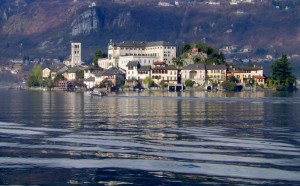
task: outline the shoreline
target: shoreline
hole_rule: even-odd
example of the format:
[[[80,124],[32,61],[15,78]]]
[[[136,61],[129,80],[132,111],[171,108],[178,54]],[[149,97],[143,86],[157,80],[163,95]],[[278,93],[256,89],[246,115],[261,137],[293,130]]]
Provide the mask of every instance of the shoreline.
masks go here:
[[[113,93],[132,92],[176,92],[219,92],[230,93],[249,92],[290,92],[288,91],[277,91],[276,89],[272,88],[261,88],[254,90],[249,89],[238,91],[234,91],[218,90],[208,91],[202,88],[188,88],[182,91],[168,91],[167,89],[163,89],[157,88],[159,89],[143,89],[138,91],[133,89],[121,89],[118,91],[112,91],[107,93]],[[50,89],[42,87],[24,87],[19,89],[16,87],[12,88],[11,86],[1,86],[0,84],[0,89],[6,89],[19,90],[38,91],[44,91],[48,92],[52,91],[57,92],[90,92],[90,90],[85,90],[81,89],[70,91],[60,89],[56,89],[54,88]]]

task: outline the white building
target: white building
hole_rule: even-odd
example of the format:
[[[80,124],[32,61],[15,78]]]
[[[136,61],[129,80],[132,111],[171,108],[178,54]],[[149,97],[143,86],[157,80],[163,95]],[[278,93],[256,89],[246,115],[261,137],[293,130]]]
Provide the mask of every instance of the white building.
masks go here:
[[[44,68],[42,72],[43,76],[42,74],[43,79],[48,79],[46,78],[50,77],[51,70],[49,68],[45,68],[45,70]]]
[[[89,89],[93,88],[96,84],[95,83],[95,77],[90,77],[86,79],[84,79],[84,83],[87,87]]]
[[[182,68],[181,73],[182,83],[183,83],[187,80],[191,80],[200,85],[204,85],[205,84],[206,76],[206,72],[205,65],[203,64],[191,64]]]
[[[118,67],[123,69],[126,70],[126,66],[127,66],[129,62],[133,61],[137,61],[141,64],[139,65],[146,66],[151,66],[153,67],[154,62],[157,62],[157,58],[152,56],[121,56],[119,60]]]
[[[81,53],[81,43],[77,42],[72,42],[71,45],[71,65],[72,67],[81,65],[82,64]]]
[[[131,79],[137,80],[138,78],[138,69],[140,68],[140,64],[139,61],[131,61],[125,66],[127,67],[126,70],[126,79],[129,80],[133,80]]]
[[[127,65],[125,71],[126,69],[126,79],[129,80],[143,80],[147,77],[150,77],[151,75],[151,67],[150,65],[146,65],[142,66],[141,65],[139,61],[130,61]]]
[[[111,42],[108,47],[108,59],[98,59],[98,65],[103,68],[107,69],[111,66],[117,66],[124,69],[129,61],[139,61],[143,65],[153,65],[153,62],[159,61],[164,62],[169,65],[172,64],[172,59],[176,57],[176,46],[168,42],[161,41],[155,42],[151,42],[129,41],[124,41],[116,44]]]
[[[138,70],[138,78],[136,79],[143,80],[146,78],[151,76],[151,66],[141,66]]]

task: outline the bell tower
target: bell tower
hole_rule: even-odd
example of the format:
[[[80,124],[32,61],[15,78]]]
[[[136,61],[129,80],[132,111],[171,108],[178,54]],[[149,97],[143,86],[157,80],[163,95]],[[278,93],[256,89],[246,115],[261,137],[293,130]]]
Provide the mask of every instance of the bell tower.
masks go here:
[[[71,45],[71,65],[72,67],[77,66],[82,64],[81,55],[81,43],[77,42],[72,42]]]

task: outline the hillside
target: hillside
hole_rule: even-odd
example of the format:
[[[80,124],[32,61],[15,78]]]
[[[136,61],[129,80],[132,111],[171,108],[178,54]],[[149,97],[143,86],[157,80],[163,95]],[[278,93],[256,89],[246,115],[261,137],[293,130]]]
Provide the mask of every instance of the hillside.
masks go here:
[[[94,5],[87,1],[73,0],[53,0],[49,1],[37,0],[1,0],[0,5],[0,59],[28,56],[35,57],[43,57],[64,58],[69,55],[70,41],[75,40],[82,42],[84,49],[83,54],[85,58],[90,58],[94,51],[98,48],[105,50],[110,39],[117,42],[125,40],[142,40],[146,41],[165,40],[181,45],[186,42],[194,42],[203,41],[217,48],[227,45],[251,46],[254,51],[261,49],[267,53],[278,55],[285,53],[290,55],[299,54],[298,47],[300,43],[300,2],[291,0],[283,2],[271,1],[255,1],[255,3],[244,3],[233,6],[224,0],[218,5],[211,5],[201,1],[178,1],[180,6],[161,7],[157,5],[159,1],[151,0],[97,0]]]

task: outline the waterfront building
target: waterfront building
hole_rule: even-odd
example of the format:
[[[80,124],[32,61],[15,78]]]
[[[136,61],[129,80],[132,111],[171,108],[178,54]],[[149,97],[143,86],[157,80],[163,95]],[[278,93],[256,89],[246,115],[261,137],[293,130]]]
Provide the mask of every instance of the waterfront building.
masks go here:
[[[255,81],[257,85],[264,85],[265,84],[265,80],[266,78],[263,74],[262,76],[260,75],[256,76],[255,77]]]
[[[151,77],[151,66],[140,66],[140,68],[138,70],[138,78],[139,80],[143,80],[147,77]]]
[[[254,66],[252,67],[238,67],[233,70],[233,74],[234,76],[238,81],[238,82],[243,84],[245,83],[249,83],[250,79],[254,79],[256,83],[260,85],[260,84],[264,84],[265,77],[263,73],[263,69],[262,67]]]
[[[118,87],[124,83],[125,81],[125,72],[115,67],[111,67],[111,68],[104,70],[101,74],[101,78],[103,83],[106,84],[106,87]]]
[[[88,87],[86,88],[90,89],[97,85],[101,85],[100,84],[103,79],[101,75],[104,70],[104,69],[97,66],[89,65],[91,66],[87,66],[84,70],[84,84]]]
[[[204,64],[189,64],[181,69],[181,79],[183,84],[188,79],[193,81],[197,84],[201,86],[205,84],[206,77],[206,73],[205,66]]]
[[[89,89],[93,88],[96,84],[95,77],[90,77],[86,79],[84,79],[84,83],[87,87],[87,89]]]
[[[207,79],[207,80],[212,82],[213,83],[217,83],[219,84],[226,80],[226,75],[227,67],[224,65],[206,65]]]
[[[151,77],[151,66],[149,65],[145,66],[141,66],[139,62],[137,61],[132,61],[127,64],[126,73],[126,79],[127,84],[136,85],[138,84],[141,85],[143,84],[143,80],[147,77]]]
[[[151,75],[153,80],[157,85],[161,81],[165,82],[169,84],[177,84],[178,82],[178,70],[177,68],[173,66],[169,66],[165,65],[165,66],[158,65],[151,69]]]

